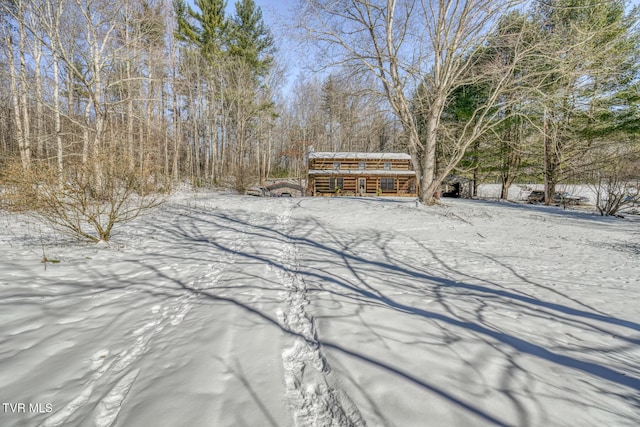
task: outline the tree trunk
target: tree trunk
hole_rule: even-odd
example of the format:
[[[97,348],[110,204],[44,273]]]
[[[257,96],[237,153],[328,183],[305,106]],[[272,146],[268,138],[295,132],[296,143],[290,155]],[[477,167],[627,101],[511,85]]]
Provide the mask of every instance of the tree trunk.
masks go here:
[[[21,92],[22,123],[24,151],[24,155],[27,165],[30,165],[31,161],[31,149],[30,126],[30,116],[27,92],[27,88],[29,87],[27,79],[27,72],[25,52],[25,47],[26,33],[23,18],[19,19],[19,32],[20,37],[19,42],[20,68]],[[23,3],[19,1],[19,14],[22,18],[24,15]]]
[[[20,87],[17,81],[17,75],[14,62],[13,41],[11,33],[5,33],[5,39],[7,42],[7,50],[10,75],[11,87],[10,86],[13,107],[13,111],[16,134],[22,165],[24,169],[28,169],[30,166],[30,157],[25,142],[20,104]]]
[[[57,165],[59,175],[62,176],[63,172],[63,145],[61,131],[61,123],[60,100],[59,92],[60,90],[58,56],[54,51],[53,56],[54,89],[53,93],[54,111],[54,117],[56,141]]]
[[[34,55],[35,71],[36,105],[36,149],[37,157],[41,159],[44,158],[44,130],[43,93],[41,69],[42,55],[42,44],[38,37],[34,37],[33,45]]]
[[[88,162],[90,153],[90,125],[91,107],[92,103],[91,99],[87,99],[84,114],[83,138],[82,159],[82,163],[85,164]]]

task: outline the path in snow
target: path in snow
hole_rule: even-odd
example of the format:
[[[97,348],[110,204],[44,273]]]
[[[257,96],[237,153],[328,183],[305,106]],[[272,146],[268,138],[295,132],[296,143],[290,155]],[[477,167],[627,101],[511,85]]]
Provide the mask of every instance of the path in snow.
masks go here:
[[[346,393],[330,386],[330,368],[322,352],[317,337],[313,319],[306,311],[306,307],[309,303],[305,281],[298,273],[297,248],[289,237],[284,245],[279,259],[283,268],[278,272],[284,289],[283,298],[287,302],[286,311],[279,309],[277,313],[278,319],[284,328],[296,334],[291,346],[283,349],[282,355],[288,399],[294,413],[295,426],[339,427],[362,426],[366,425],[358,410]],[[291,218],[294,205],[290,205],[277,217],[278,229],[285,237],[292,233]]]

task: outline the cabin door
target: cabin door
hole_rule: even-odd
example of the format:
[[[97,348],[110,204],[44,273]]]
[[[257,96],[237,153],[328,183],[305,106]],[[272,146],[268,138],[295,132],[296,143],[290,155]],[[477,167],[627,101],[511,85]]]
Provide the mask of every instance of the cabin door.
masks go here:
[[[366,178],[358,178],[358,193],[359,195],[363,195],[366,194]]]

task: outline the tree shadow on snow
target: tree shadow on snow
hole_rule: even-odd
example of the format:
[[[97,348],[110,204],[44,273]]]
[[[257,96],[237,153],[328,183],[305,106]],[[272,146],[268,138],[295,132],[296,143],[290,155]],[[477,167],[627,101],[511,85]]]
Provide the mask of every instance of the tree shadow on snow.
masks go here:
[[[392,243],[394,236],[389,232],[359,230],[352,235],[332,228],[312,218],[292,216],[286,226],[278,225],[274,214],[270,221],[243,210],[228,209],[223,212],[180,208],[175,211],[179,222],[163,223],[161,218],[148,223],[146,227],[163,230],[157,238],[176,248],[171,255],[177,263],[194,261],[184,254],[201,253],[204,265],[208,256],[233,257],[237,264],[233,268],[241,273],[231,278],[235,283],[218,283],[210,287],[184,282],[179,272],[159,268],[157,261],[167,259],[167,253],[156,253],[150,248],[142,260],[137,261],[157,279],[153,285],[131,284],[136,290],[173,298],[186,292],[206,301],[236,306],[265,324],[271,325],[286,334],[308,340],[254,304],[225,291],[244,285],[249,291],[258,285],[276,301],[279,283],[266,283],[264,277],[242,270],[244,266],[260,264],[283,273],[295,274],[305,282],[313,304],[321,300],[321,294],[355,305],[387,310],[428,321],[433,328],[441,328],[435,335],[443,340],[480,340],[489,348],[502,355],[505,383],[495,389],[511,403],[516,420],[505,420],[463,394],[462,389],[448,389],[429,379],[346,343],[328,340],[318,333],[318,341],[322,347],[404,380],[429,392],[485,422],[497,425],[528,425],[533,415],[524,400],[535,400],[534,386],[519,386],[514,377],[526,377],[528,382],[545,381],[531,375],[517,359],[522,355],[596,379],[617,388],[620,397],[639,410],[640,379],[631,361],[626,368],[607,366],[588,357],[590,348],[600,354],[635,349],[639,343],[640,324],[607,314],[546,286],[521,276],[511,269],[514,284],[522,284],[553,294],[556,298],[547,301],[512,289],[483,277],[466,275],[450,266],[433,251],[413,241],[414,246],[439,263],[449,274],[435,274],[400,252]],[[553,348],[518,335],[508,329],[488,322],[484,313],[488,308],[518,311],[531,318],[549,319],[587,332],[619,337],[618,347],[601,345],[597,350],[595,342],[577,352],[568,348]],[[271,249],[291,244],[299,252],[295,265],[285,262],[277,251],[264,251],[267,243]],[[428,296],[437,304],[410,304],[393,294],[391,290]],[[95,269],[94,274],[107,290],[112,277]],[[385,329],[379,325],[366,325],[360,317],[359,322],[376,334],[385,334]],[[474,313],[460,312],[456,303],[462,299],[467,307],[474,307]],[[574,398],[571,390],[561,390],[557,393],[568,401]],[[242,237],[247,242],[242,246],[229,236]],[[510,266],[496,258],[491,260],[508,270]],[[209,236],[210,230],[220,230],[220,234]],[[396,335],[416,331],[392,331]],[[446,276],[464,277],[456,281]],[[612,389],[600,393],[611,395]]]
[[[190,228],[200,221],[207,221],[206,229],[212,225],[246,234],[250,240],[270,240],[280,244],[292,243],[304,253],[310,254],[310,264],[329,260],[328,269],[305,268],[305,260],[301,259],[295,273],[300,275],[307,281],[327,290],[333,290],[345,298],[357,298],[357,304],[376,304],[404,313],[430,320],[457,329],[465,330],[483,338],[489,343],[498,343],[515,352],[529,355],[547,362],[584,373],[635,391],[640,390],[640,379],[632,375],[592,361],[550,349],[507,332],[483,324],[479,319],[462,318],[449,311],[442,312],[409,305],[398,301],[370,284],[376,276],[390,275],[398,282],[406,280],[421,288],[456,290],[468,294],[472,293],[479,299],[489,299],[509,307],[518,304],[533,310],[544,310],[544,314],[562,322],[571,322],[573,326],[596,328],[600,331],[620,338],[633,346],[637,346],[640,340],[614,332],[609,332],[586,321],[622,327],[634,332],[640,331],[640,325],[635,322],[604,314],[595,310],[575,307],[577,302],[565,296],[570,305],[540,299],[500,288],[491,282],[484,285],[463,281],[457,281],[423,271],[414,264],[408,264],[383,242],[390,237],[375,230],[364,236],[361,229],[353,238],[353,242],[345,242],[345,237],[312,219],[296,220],[286,232],[272,225],[256,224],[246,212],[238,211],[232,214],[210,213],[191,217]],[[435,393],[470,412],[493,423],[499,424],[503,422],[451,394],[391,365],[380,362],[370,355],[359,353],[338,343],[322,341],[322,345],[366,362],[399,376]],[[235,252],[223,241],[211,240],[192,229],[177,227],[176,231],[180,240],[209,245],[217,250],[231,252],[236,256],[283,270],[289,269],[277,259],[264,256],[258,252]],[[384,256],[372,258],[364,257],[353,252],[349,246],[355,242],[360,246],[369,244],[382,252]],[[348,277],[331,273],[332,265],[346,267],[351,273]],[[279,326],[278,322],[267,316],[268,320]],[[529,280],[529,285],[540,286]],[[629,396],[637,403],[638,397]],[[455,296],[449,298],[455,303]]]

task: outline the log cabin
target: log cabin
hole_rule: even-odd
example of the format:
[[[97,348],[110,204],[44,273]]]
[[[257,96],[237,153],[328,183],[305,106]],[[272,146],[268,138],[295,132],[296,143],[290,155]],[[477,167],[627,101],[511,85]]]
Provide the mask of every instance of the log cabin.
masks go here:
[[[417,184],[416,175],[412,165],[411,158],[408,154],[400,153],[317,152],[311,152],[309,156],[308,171],[308,180],[309,194],[313,196],[329,196],[333,195],[356,196],[402,196],[413,197],[417,196]]]

